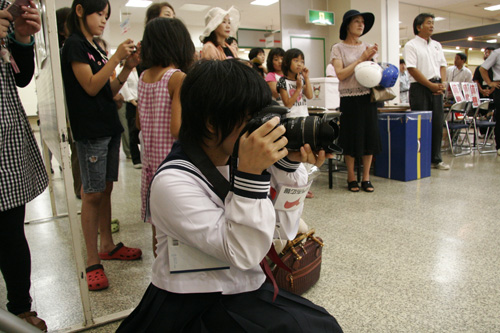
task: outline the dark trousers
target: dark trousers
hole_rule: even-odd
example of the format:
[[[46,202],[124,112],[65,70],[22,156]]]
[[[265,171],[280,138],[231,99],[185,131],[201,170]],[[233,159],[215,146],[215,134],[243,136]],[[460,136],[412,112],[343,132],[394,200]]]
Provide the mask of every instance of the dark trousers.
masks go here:
[[[496,146],[496,149],[500,149],[500,126],[498,125],[498,121],[500,118],[499,114],[500,110],[500,90],[496,89],[493,93],[493,98],[495,107],[494,116],[493,120],[497,122],[494,130]]]
[[[409,93],[409,98],[410,106],[412,111],[432,111],[432,128],[431,151],[431,163],[438,163],[442,162],[441,153],[441,145],[444,121],[443,100],[443,95],[435,95],[426,87],[418,83],[411,83]]]
[[[0,220],[2,224],[2,230],[0,233],[0,268],[6,284],[7,292],[7,307],[8,311],[17,315],[31,310],[31,298],[29,293],[30,285],[31,261],[29,247],[24,232],[25,205],[24,205],[5,211],[0,211]]]
[[[139,131],[136,126],[136,107],[132,103],[126,102],[126,116],[129,129],[130,154],[131,154],[133,164],[140,164],[141,160],[139,147],[140,143],[139,138]]]

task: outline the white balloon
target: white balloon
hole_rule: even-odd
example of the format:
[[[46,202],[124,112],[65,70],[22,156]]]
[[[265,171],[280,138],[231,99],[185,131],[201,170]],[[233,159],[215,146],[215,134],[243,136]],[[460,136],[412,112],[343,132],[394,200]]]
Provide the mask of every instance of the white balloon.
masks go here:
[[[381,82],[383,70],[377,63],[370,61],[365,61],[355,66],[355,77],[358,82],[363,86],[369,88],[375,87]]]

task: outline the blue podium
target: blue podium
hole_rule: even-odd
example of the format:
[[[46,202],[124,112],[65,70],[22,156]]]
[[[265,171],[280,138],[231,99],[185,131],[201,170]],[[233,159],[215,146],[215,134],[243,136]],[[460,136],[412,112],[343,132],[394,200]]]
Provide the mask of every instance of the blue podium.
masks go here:
[[[414,111],[416,112],[392,113],[380,113],[378,116],[379,129],[382,143],[382,152],[376,156],[374,173],[376,176],[404,181],[408,181],[431,176],[431,149],[432,111]]]

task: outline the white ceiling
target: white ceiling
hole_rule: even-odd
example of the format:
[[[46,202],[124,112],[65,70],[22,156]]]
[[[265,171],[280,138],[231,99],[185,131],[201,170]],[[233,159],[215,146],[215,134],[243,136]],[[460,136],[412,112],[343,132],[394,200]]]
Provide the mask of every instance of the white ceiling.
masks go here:
[[[485,11],[483,7],[500,3],[500,0],[419,0],[418,5],[407,0],[400,2],[400,40],[405,40],[413,37],[412,24],[414,17],[422,12],[430,12],[446,19],[435,23],[435,33],[461,29],[488,24],[500,22],[500,11],[493,12]],[[267,30],[272,29],[279,29],[280,23],[279,4],[277,3],[266,7],[250,5],[251,0],[193,0],[193,3],[207,5],[211,7],[216,6],[227,9],[233,5],[241,11],[241,28],[261,29]],[[110,0],[112,9],[111,22],[120,22],[120,13],[129,12],[131,22],[144,22],[146,8],[137,8],[125,7],[126,0]],[[175,8],[177,17],[183,20],[186,25],[204,27],[204,17],[208,9],[201,12],[186,11],[179,8],[185,3],[191,3],[191,1],[169,0],[168,2]],[[56,7],[71,6],[72,0],[56,0]],[[159,0],[153,2],[161,2]]]
[[[500,4],[500,0],[428,0],[420,0],[418,5],[400,1],[399,5],[400,19],[400,38],[403,42],[408,39],[413,38],[413,20],[418,13],[427,12],[433,13],[437,17],[442,17],[446,19],[435,22],[435,33],[457,30],[500,22],[500,11],[493,12],[484,10],[483,8],[491,5]]]
[[[174,8],[176,12],[176,17],[180,18],[188,26],[198,26],[202,27],[205,25],[204,18],[208,9],[201,12],[189,11],[181,10],[182,4],[189,3],[207,5],[210,7],[220,7],[224,9],[229,9],[232,5],[240,10],[241,18],[240,27],[244,28],[259,29],[269,29],[276,30],[280,28],[279,2],[266,7],[250,5],[251,0],[195,0],[191,1],[173,0],[167,0]],[[127,0],[109,0],[112,8],[110,22],[120,22],[120,11],[130,13],[130,22],[144,22],[146,10],[146,8],[134,8],[125,6]],[[72,0],[56,0],[56,7],[71,6]],[[163,2],[158,0],[154,0],[154,2]]]

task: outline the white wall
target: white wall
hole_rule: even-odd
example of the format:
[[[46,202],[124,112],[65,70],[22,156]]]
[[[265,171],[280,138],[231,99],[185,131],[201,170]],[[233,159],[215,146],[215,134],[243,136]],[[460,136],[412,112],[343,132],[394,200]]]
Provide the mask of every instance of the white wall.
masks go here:
[[[308,9],[327,10],[327,1],[323,0],[304,1],[300,0],[288,0],[284,1],[280,1],[282,44],[284,50],[291,48],[291,37],[318,38],[325,38],[325,50],[329,50],[328,40],[329,28],[325,26],[320,26],[306,23],[306,13]],[[328,56],[322,52],[319,54],[306,49],[302,49],[306,57],[305,62],[309,68],[313,64],[319,69],[311,68],[311,77],[325,77],[325,72],[326,64],[329,60]],[[311,46],[318,43],[311,42]]]
[[[371,30],[360,39],[370,43],[377,43],[379,47],[379,54],[378,61],[391,63],[399,67],[399,61],[399,2],[396,0],[372,0],[368,2],[364,0],[351,0],[351,7],[360,11],[361,12],[372,12],[375,16],[375,23]]]

